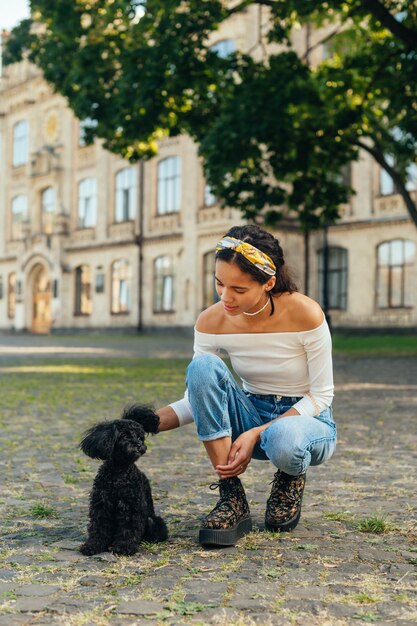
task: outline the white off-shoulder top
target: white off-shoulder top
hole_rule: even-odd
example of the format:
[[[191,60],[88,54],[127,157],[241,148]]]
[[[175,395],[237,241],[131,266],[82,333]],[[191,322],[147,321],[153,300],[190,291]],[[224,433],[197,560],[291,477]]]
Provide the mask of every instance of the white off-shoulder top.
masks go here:
[[[203,333],[195,329],[194,342],[194,358],[207,353],[219,355],[223,350],[229,356],[233,368],[242,381],[243,389],[254,394],[272,394],[281,396],[302,397],[293,406],[301,416],[315,416],[331,404],[334,394],[331,337],[328,325],[324,317],[321,325],[311,330],[296,332],[217,334]],[[193,421],[192,411],[186,391],[184,398],[170,405],[177,415],[181,425]]]

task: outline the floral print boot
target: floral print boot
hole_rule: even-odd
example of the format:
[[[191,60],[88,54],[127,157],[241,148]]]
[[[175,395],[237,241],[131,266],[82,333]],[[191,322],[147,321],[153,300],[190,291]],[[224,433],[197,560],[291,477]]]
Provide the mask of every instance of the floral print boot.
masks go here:
[[[265,516],[265,526],[266,530],[286,532],[295,528],[300,518],[302,499],[306,477],[306,472],[296,476],[289,475],[278,469],[274,476],[270,497],[268,498]]]
[[[225,546],[234,545],[239,538],[251,531],[252,524],[249,507],[241,480],[237,477],[221,479],[218,483],[211,484],[210,489],[219,488],[220,498],[213,510],[204,518],[199,533],[199,542],[204,545],[212,545]]]

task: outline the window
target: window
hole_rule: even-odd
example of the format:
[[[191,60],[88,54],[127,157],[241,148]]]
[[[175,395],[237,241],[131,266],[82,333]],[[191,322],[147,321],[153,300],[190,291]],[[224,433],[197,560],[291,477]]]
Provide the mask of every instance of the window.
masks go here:
[[[11,237],[13,241],[14,240],[21,239],[23,235],[23,231],[22,226],[25,221],[27,221],[28,216],[27,203],[27,197],[24,195],[19,195],[13,198],[11,207],[12,219]]]
[[[169,256],[159,256],[154,262],[154,312],[170,312],[174,310],[174,282],[172,258]]]
[[[56,202],[55,201],[55,191],[52,187],[48,187],[42,192],[41,199],[42,228],[42,232],[48,234],[52,234],[53,230],[53,222]]]
[[[204,206],[206,207],[210,207],[216,204],[217,203],[217,199],[212,190],[210,186],[211,185],[206,184],[205,186],[204,193]]]
[[[228,57],[234,53],[236,49],[235,42],[230,39],[224,39],[211,46],[210,50],[216,53],[219,57],[224,59]]]
[[[380,170],[380,177],[379,181],[380,185],[380,195],[389,195],[399,193],[393,179],[382,167]],[[406,175],[405,186],[408,191],[417,191],[417,163],[410,163],[406,170]],[[386,155],[386,160],[390,166],[395,167],[395,159],[390,155]]]
[[[131,308],[131,289],[132,275],[130,263],[124,259],[116,260],[112,265],[112,301],[111,312],[115,314],[126,313],[130,312]]]
[[[347,290],[348,268],[348,253],[346,249],[339,247],[328,247],[328,308],[333,309],[346,310],[347,306]],[[318,250],[318,298],[320,303],[324,305],[324,269],[324,249]]]
[[[385,170],[381,168],[380,171],[380,177],[379,181],[380,187],[380,195],[389,195],[395,193],[395,187],[394,182],[391,176]],[[390,166],[394,166],[394,158],[390,155],[386,155],[386,161]]]
[[[379,245],[377,249],[377,290],[376,299],[378,308],[388,308],[413,307],[412,295],[413,291],[413,285],[412,274],[415,256],[415,245],[412,241],[400,240],[399,239],[386,242]]]
[[[15,318],[16,302],[16,273],[14,272],[9,274],[8,279],[8,318]]]
[[[75,273],[76,284],[75,285],[75,315],[90,315],[92,311],[91,286],[91,271],[89,265],[83,265],[76,268]]]
[[[412,163],[408,166],[407,170],[407,174],[406,189],[409,191],[416,191],[417,189],[417,163]]]
[[[115,222],[123,222],[134,219],[136,212],[136,200],[137,196],[136,181],[136,169],[129,167],[119,171],[116,175],[115,208]]]
[[[96,196],[96,180],[92,178],[86,178],[79,183],[78,190],[78,228],[90,228],[96,226],[96,205],[97,201]]]
[[[213,252],[206,253],[203,258],[203,307],[204,309],[219,301],[219,297],[216,290],[215,285],[215,251],[211,251]]]
[[[24,164],[28,162],[29,142],[29,126],[27,120],[22,120],[14,125],[13,130],[13,156],[12,161],[14,168]]]
[[[92,134],[97,126],[97,120],[90,118],[85,118],[84,120],[80,121],[79,125],[79,129],[78,146],[83,147],[92,143],[93,139]]]
[[[98,293],[104,293],[105,291],[105,275],[103,271],[103,267],[99,265],[96,269],[95,280],[95,292]]]
[[[160,215],[169,213],[178,212],[180,208],[181,198],[181,159],[178,157],[170,157],[161,160],[158,164],[157,214]]]

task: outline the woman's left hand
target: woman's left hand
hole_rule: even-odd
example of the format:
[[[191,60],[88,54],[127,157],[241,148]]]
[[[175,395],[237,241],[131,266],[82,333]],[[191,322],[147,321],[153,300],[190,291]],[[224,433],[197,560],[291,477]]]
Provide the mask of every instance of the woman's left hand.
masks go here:
[[[220,465],[216,466],[216,471],[221,478],[227,478],[237,476],[245,472],[247,467],[251,460],[254,448],[259,438],[259,432],[257,428],[254,428],[242,434],[233,442],[230,450],[227,465]]]

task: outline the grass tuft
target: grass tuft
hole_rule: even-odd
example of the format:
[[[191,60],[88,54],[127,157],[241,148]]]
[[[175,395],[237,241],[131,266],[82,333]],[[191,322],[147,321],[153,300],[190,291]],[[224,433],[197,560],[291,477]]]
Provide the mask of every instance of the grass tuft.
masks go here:
[[[384,517],[375,515],[368,518],[364,518],[358,522],[356,527],[359,532],[368,533],[381,534],[393,529],[392,525],[388,523]]]
[[[41,503],[33,505],[30,509],[30,513],[35,517],[40,518],[55,518],[59,517],[57,510],[45,504]]]

